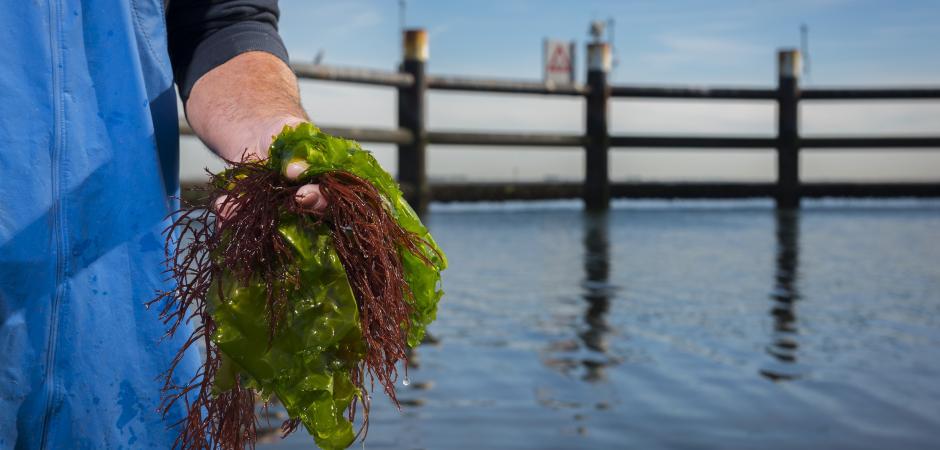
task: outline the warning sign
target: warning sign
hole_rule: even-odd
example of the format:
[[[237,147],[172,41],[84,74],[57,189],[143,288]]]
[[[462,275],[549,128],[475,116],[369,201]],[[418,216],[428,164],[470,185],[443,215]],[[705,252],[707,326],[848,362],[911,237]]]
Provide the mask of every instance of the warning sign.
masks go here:
[[[544,78],[546,83],[558,85],[565,85],[574,83],[574,51],[575,47],[573,42],[568,42],[546,39],[544,42],[543,57],[544,63]]]

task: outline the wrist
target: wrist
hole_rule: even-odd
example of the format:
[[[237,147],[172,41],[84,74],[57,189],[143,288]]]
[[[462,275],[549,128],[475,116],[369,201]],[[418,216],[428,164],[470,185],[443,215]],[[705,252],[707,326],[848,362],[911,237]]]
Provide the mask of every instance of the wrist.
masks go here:
[[[245,52],[231,59],[206,73],[196,81],[185,105],[188,119],[194,131],[210,149],[226,160],[237,161],[246,158],[266,158],[273,137],[279,133],[285,125],[294,125],[308,121],[301,106],[296,80],[293,73],[286,64],[275,56],[264,52]]]

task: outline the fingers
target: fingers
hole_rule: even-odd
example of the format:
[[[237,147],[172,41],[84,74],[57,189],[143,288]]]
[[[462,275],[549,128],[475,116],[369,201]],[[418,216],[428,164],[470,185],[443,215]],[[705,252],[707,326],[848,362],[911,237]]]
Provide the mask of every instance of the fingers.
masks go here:
[[[306,184],[297,189],[295,196],[295,200],[302,209],[314,212],[320,212],[326,209],[327,202],[320,189],[317,184]],[[228,201],[228,195],[222,195],[215,199],[213,203],[213,209],[217,214],[220,222],[226,220],[233,215],[237,207],[234,203]],[[289,163],[285,169],[285,176],[290,179],[296,180],[309,168],[309,164],[301,160]]]
[[[295,194],[295,198],[298,204],[304,209],[315,211],[323,211],[326,207],[327,203],[317,184],[307,184],[299,187]],[[309,168],[309,164],[301,160],[289,162],[285,169],[285,175],[288,179],[297,180]]]
[[[232,203],[227,201],[228,197],[227,195],[222,195],[215,199],[213,204],[213,208],[216,213],[221,221],[224,221],[234,213],[236,206]]]
[[[299,160],[289,163],[285,169],[285,176],[289,179],[293,180],[297,180],[309,166],[305,161]]]
[[[314,184],[307,184],[302,186],[296,191],[295,198],[299,205],[303,208],[319,212],[324,210],[327,206],[327,202],[318,185]]]

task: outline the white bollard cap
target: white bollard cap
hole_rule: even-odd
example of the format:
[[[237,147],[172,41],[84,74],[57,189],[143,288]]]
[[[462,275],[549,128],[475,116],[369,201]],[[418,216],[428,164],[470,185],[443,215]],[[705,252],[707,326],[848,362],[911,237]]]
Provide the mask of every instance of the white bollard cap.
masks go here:
[[[591,43],[587,45],[588,61],[588,71],[595,71],[610,72],[612,65],[612,57],[610,45],[607,43]]]
[[[783,49],[778,51],[778,74],[780,77],[793,78],[799,78],[802,72],[802,59],[800,51],[795,49]]]

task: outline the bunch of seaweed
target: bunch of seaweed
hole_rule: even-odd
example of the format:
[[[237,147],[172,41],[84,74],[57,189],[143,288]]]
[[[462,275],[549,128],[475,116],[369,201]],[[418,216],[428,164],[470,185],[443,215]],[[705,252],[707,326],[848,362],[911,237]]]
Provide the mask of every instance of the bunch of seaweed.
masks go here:
[[[197,322],[162,379],[164,417],[182,405],[186,416],[174,425],[179,431],[175,449],[253,449],[257,436],[256,399],[278,395],[291,417],[281,425],[285,436],[304,424],[322,448],[344,448],[367,433],[371,388],[377,381],[396,405],[397,363],[407,360],[407,346],[415,345],[434,316],[440,295],[439,272],[447,265],[444,256],[387,175],[369,154],[353,142],[326,135],[307,123],[295,129],[286,128],[275,140],[269,159],[230,161],[231,168],[211,176],[205,199],[216,199],[214,208],[190,204],[177,211],[166,232],[167,272],[174,286],[149,303],[160,307],[160,316],[172,337],[186,323]],[[322,210],[303,207],[295,200],[299,186],[316,182],[327,204]],[[205,347],[205,360],[189,380],[178,380],[177,369],[193,346]],[[284,165],[301,157],[312,167],[297,181],[282,176]],[[358,433],[350,431],[361,403],[363,415]]]

